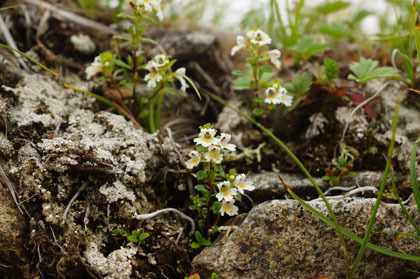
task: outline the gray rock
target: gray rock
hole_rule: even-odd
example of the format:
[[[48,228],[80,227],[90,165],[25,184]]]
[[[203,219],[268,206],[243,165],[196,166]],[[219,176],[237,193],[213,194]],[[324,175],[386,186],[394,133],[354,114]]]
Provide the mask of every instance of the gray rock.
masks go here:
[[[296,201],[292,200],[273,200],[259,205],[251,210],[239,228],[230,235],[219,239],[210,247],[206,248],[192,261],[197,272],[206,279],[214,271],[223,279],[237,278],[246,279],[257,279],[261,278],[272,279],[307,278],[311,276],[325,276],[333,278],[345,278],[345,266],[341,246],[335,230],[318,219]],[[420,264],[390,257],[371,250],[367,249],[357,270],[354,278],[380,279],[385,278],[416,278]],[[340,224],[359,236],[363,236],[375,199],[349,198],[330,202]],[[413,228],[404,217],[399,206],[392,204],[381,204],[374,227],[372,232],[395,231],[414,232]],[[373,234],[369,240],[373,243],[397,251],[414,255],[420,255],[420,241],[409,237],[396,238],[394,234]],[[360,245],[347,239],[347,243],[351,260],[353,261]],[[322,202],[308,202],[314,207],[325,215],[327,210]],[[407,208],[418,224],[420,220],[416,207]]]

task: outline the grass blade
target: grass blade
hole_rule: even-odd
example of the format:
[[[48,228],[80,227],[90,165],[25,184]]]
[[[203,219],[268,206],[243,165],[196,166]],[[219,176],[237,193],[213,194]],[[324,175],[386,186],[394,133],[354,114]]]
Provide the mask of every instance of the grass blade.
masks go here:
[[[420,212],[420,197],[419,184],[417,180],[416,169],[416,157],[419,144],[420,140],[420,136],[414,144],[411,152],[410,161],[410,180],[413,188],[413,192],[414,196],[419,212]]]

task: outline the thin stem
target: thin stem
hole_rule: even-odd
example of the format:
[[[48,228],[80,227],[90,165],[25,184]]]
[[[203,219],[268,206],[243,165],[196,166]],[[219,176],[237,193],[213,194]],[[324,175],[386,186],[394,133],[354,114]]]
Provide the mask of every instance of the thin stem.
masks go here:
[[[149,123],[149,130],[152,134],[153,133],[156,131],[154,117],[154,110],[156,97],[152,97],[150,101],[149,102],[149,119],[148,117]]]
[[[355,260],[349,278],[352,278],[354,275],[357,267],[366,249],[367,244],[371,233],[378,209],[384,192],[387,179],[391,164],[392,156],[394,148],[395,138],[398,119],[399,106],[401,102],[403,91],[400,91],[398,96],[397,103],[395,109],[392,126],[392,136],[389,147],[388,152],[387,161],[384,173],[377,197],[370,219],[364,236],[363,241]]]
[[[157,105],[156,114],[155,127],[160,127],[161,114],[162,106],[164,98],[164,91],[165,85],[160,91]]]

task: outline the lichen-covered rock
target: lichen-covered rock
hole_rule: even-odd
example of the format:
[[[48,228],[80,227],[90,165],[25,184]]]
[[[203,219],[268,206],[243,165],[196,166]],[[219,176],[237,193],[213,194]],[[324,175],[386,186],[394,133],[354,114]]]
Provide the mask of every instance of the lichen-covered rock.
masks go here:
[[[215,271],[222,279],[231,279],[235,278],[248,279],[264,278],[271,279],[308,278],[312,276],[324,276],[332,278],[345,278],[345,264],[341,247],[336,231],[313,215],[296,201],[292,200],[274,200],[259,205],[252,209],[241,225],[229,237],[225,236],[210,247],[206,248],[193,260],[193,264],[199,274],[205,277]],[[420,255],[420,241],[414,238],[407,237],[397,238],[391,233],[378,233],[389,231],[414,232],[413,227],[404,217],[399,205],[391,204],[381,204],[373,230],[374,234],[369,238],[372,243],[400,252],[415,255]],[[385,278],[416,278],[420,264],[389,257],[367,248],[354,278],[380,279]],[[363,236],[375,199],[348,198],[341,200],[332,200],[331,204],[340,224],[359,236]],[[347,239],[350,258],[353,262],[360,245]],[[308,203],[325,215],[328,211],[321,200]],[[420,220],[416,207],[407,208],[418,224]]]

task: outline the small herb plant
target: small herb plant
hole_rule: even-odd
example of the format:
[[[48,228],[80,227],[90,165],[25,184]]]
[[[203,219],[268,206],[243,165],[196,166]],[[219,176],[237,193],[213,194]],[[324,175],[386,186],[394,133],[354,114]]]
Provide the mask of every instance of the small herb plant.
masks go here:
[[[352,171],[353,167],[353,163],[352,160],[348,160],[347,157],[343,156],[339,156],[338,159],[338,166],[331,169],[326,167],[325,171],[326,175],[322,177],[322,179],[328,182],[330,186],[333,186],[339,184],[341,180],[341,178],[347,175],[351,175],[355,177],[358,176],[356,172]]]
[[[249,89],[254,90],[255,94],[254,104],[255,108],[252,112],[258,116],[266,114],[275,109],[277,104],[282,104],[288,107],[292,105],[293,97],[288,94],[286,88],[282,86],[283,82],[279,79],[274,79],[275,75],[272,66],[265,62],[269,60],[278,70],[281,66],[280,58],[281,52],[277,49],[269,50],[268,47],[272,41],[270,37],[263,31],[257,28],[248,31],[245,36],[237,36],[237,45],[232,48],[231,55],[235,55],[240,50],[247,50],[248,56],[246,65],[250,70],[250,72],[235,70],[232,74],[238,77],[233,83],[233,87],[237,90],[242,90]]]
[[[140,233],[136,230],[133,230],[131,234],[132,235],[127,235],[127,232],[121,229],[118,228],[113,231],[112,236],[118,239],[125,238],[129,241],[133,243],[136,243],[144,245],[146,243],[145,240],[147,238],[151,235],[150,234],[146,232]]]
[[[197,150],[192,150],[189,154],[190,158],[186,163],[186,167],[191,170],[201,167],[195,174],[197,180],[200,184],[195,185],[196,194],[189,196],[193,204],[188,208],[197,212],[200,218],[199,227],[207,229],[211,228],[211,214],[224,216],[224,214],[231,216],[238,214],[238,208],[235,204],[235,201],[241,201],[244,191],[251,191],[255,189],[252,183],[246,180],[246,174],[239,174],[234,170],[230,170],[227,174],[223,169],[222,165],[224,152],[231,152],[236,150],[236,146],[230,143],[231,135],[224,133],[217,136],[217,131],[211,124],[202,125],[198,138],[193,139],[197,146]],[[204,244],[201,237],[201,232],[198,237],[196,236],[196,241],[193,248],[198,248]]]
[[[143,37],[147,29],[145,21],[153,21],[149,14],[155,15],[160,21],[163,20],[162,5],[160,0],[149,1],[141,0],[136,0],[129,2],[134,15],[130,15],[122,13],[118,15],[121,18],[132,20],[133,24],[126,29],[130,36],[120,35],[113,36],[115,40],[124,40],[131,43],[132,53],[125,58],[122,58],[117,47],[115,54],[108,52],[102,53],[96,57],[91,65],[87,67],[86,72],[88,80],[97,74],[101,74],[103,79],[107,82],[109,88],[117,92],[117,102],[119,109],[124,111],[126,115],[128,114],[131,120],[144,126],[148,131],[153,133],[159,128],[161,118],[162,106],[165,94],[174,95],[175,93],[173,86],[174,81],[178,81],[181,86],[181,90],[185,92],[188,87],[187,81],[192,84],[191,80],[185,75],[186,71],[185,68],[179,68],[173,73],[172,67],[176,61],[172,59],[164,53],[158,54],[149,61],[145,61],[144,53],[141,46],[145,43],[158,44],[154,41]],[[142,79],[152,91],[148,96],[139,93],[136,89],[141,82]],[[145,77],[141,75],[146,71]],[[128,90],[129,94],[125,94]]]

